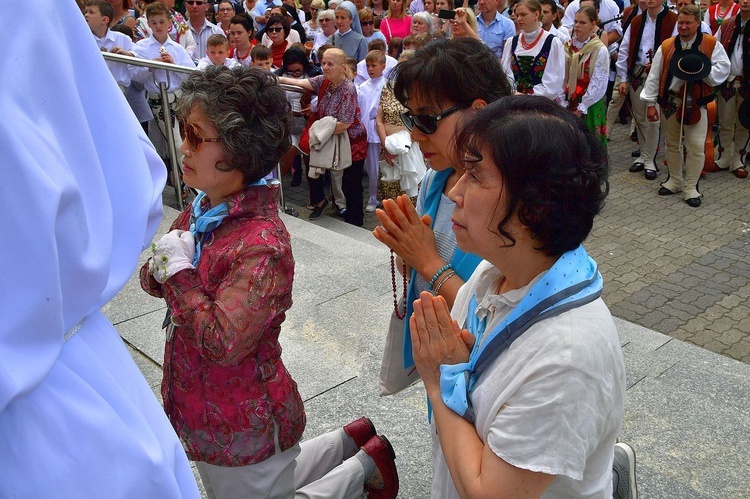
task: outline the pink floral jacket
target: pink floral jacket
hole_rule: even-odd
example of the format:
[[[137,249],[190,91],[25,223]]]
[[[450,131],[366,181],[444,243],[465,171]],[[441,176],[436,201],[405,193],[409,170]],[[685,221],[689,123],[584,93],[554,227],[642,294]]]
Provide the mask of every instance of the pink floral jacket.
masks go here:
[[[166,298],[175,326],[174,336],[166,342],[162,388],[165,411],[184,444],[189,459],[221,466],[243,466],[262,462],[275,454],[274,425],[278,426],[278,439],[281,450],[287,450],[301,439],[306,422],[303,404],[296,385],[281,360],[282,351],[278,338],[286,311],[291,307],[294,264],[289,235],[277,212],[278,187],[259,186],[246,188],[226,200],[229,213],[220,226],[206,238],[196,270],[182,270],[161,285],[148,273],[148,261],[140,271],[141,287],[151,295]],[[189,230],[190,206],[175,221],[171,229]]]

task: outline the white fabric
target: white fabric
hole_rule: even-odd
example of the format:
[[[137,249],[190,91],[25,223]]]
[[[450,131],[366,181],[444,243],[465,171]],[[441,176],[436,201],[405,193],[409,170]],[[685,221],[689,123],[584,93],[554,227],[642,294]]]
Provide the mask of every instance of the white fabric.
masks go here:
[[[191,31],[187,30],[179,36],[179,44],[184,48],[191,58],[194,57],[197,49],[197,45]],[[151,37],[153,31],[148,27],[148,23],[145,14],[139,18],[137,22],[137,29],[142,32],[145,38]],[[177,31],[175,30],[174,21],[170,27],[169,34],[170,37],[173,41],[177,39]]]
[[[737,76],[741,76],[743,72],[743,50],[742,45],[743,37],[738,35],[734,49],[730,58],[730,79]],[[739,23],[738,28],[744,28],[746,23],[740,17],[738,20]],[[722,32],[722,28],[720,27],[716,35],[717,41],[721,40]]]
[[[209,67],[214,65],[207,56],[199,60],[197,65],[197,69],[202,71]],[[224,62],[224,66],[231,69],[235,67],[242,66],[236,59],[227,57]]]
[[[362,84],[357,86],[357,95],[361,118],[367,133],[367,143],[380,143],[375,120],[383,88],[387,80],[385,75],[374,79],[366,79]]]
[[[546,63],[541,83],[533,87],[534,95],[540,95],[559,103],[563,101],[565,65],[565,57],[563,45],[556,36],[551,43],[549,58]],[[528,50],[523,48],[521,37],[531,42],[540,34],[538,30],[531,33],[522,33],[519,37],[515,52],[516,56],[527,56],[536,57],[540,52],[550,34],[540,28],[543,32],[541,38],[535,46]],[[511,51],[513,36],[505,42],[502,59],[502,64],[512,89],[515,88],[515,80],[511,65],[513,52]]]
[[[357,73],[354,80],[355,85],[359,86],[365,82],[370,79],[369,75],[366,68],[366,60],[364,59],[357,64]],[[398,64],[398,60],[386,54],[385,58],[386,58],[385,68],[383,73],[383,77],[387,80],[390,73],[393,68]]]
[[[636,53],[635,65],[645,66],[649,62],[647,52],[654,47],[656,22],[656,16],[652,17],[646,13],[640,45]],[[620,47],[616,64],[617,76],[622,81],[627,81],[629,49],[631,41],[635,42],[637,37],[637,33],[632,33],[632,23],[627,29],[620,43]]]
[[[326,116],[315,121],[311,126],[309,131],[310,157],[309,161],[310,169],[309,176],[313,178],[314,167],[323,168],[334,170],[342,170],[352,165],[351,148],[348,133],[346,132],[335,134],[333,133],[338,122],[333,116]]]
[[[387,136],[385,146],[389,153],[398,155],[394,160],[395,165],[397,162],[400,173],[400,179],[401,189],[410,197],[415,197],[418,193],[418,186],[426,171],[424,160],[418,143],[412,141],[410,132],[404,130]]]
[[[112,78],[75,2],[31,0],[24,7],[45,14],[35,19],[35,29],[22,28],[11,16],[0,17],[0,31],[8,36],[4,46],[8,53],[45,54],[45,64],[21,64],[13,57],[0,58],[0,78],[0,106],[5,115],[0,127],[0,149],[4,174],[0,210],[5,232],[0,244],[0,270],[2,291],[0,335],[0,477],[3,497],[200,498],[186,455],[162,409],[113,327],[100,311],[126,284],[157,228],[162,214],[161,194],[165,181],[165,170]],[[85,324],[65,343],[64,336],[86,316]],[[18,265],[20,257],[28,258],[32,265]]]
[[[149,68],[133,66],[133,70],[132,79],[143,84],[147,92],[154,93],[159,93],[158,82],[164,82],[167,86],[167,91],[172,92],[178,89],[181,82],[190,75],[180,72],[169,71],[169,78],[167,78],[167,71],[159,69],[151,72]],[[140,41],[134,45],[133,50],[136,57],[152,60],[157,59],[161,56],[160,50],[162,46],[152,35],[150,37]],[[175,64],[193,69],[195,69],[195,64],[189,54],[181,45],[175,42],[168,37],[163,46],[166,50],[168,54],[172,56]]]
[[[600,20],[607,21],[616,17],[620,14],[620,10],[617,4],[614,0],[602,0],[600,4],[599,13]],[[566,27],[572,34],[574,23],[576,13],[580,10],[580,0],[574,0],[568,4],[565,10],[564,16],[562,20],[562,25]],[[606,28],[607,33],[615,31],[622,35],[621,21],[607,23]]]
[[[190,269],[194,269],[193,263],[195,252],[195,240],[193,235],[190,231],[173,230],[163,236],[158,242],[152,243],[152,257],[149,261],[149,271],[159,283],[163,283],[172,276],[181,270]]]
[[[595,62],[595,66],[591,74],[588,86],[577,109],[586,115],[590,107],[599,101],[605,96],[609,80],[609,53],[607,47],[603,45],[599,48]],[[579,49],[591,40],[591,39],[581,44],[575,38],[570,42]]]
[[[133,46],[132,39],[125,34],[108,30],[105,36],[101,38],[94,36],[99,48],[111,52],[116,46],[127,51],[131,51]],[[130,85],[131,77],[131,68],[126,64],[111,61],[107,61],[107,65],[116,81],[121,86],[126,87]]]
[[[359,499],[363,496],[364,482],[374,468],[374,461],[362,451],[358,452],[368,464],[371,469],[368,474],[359,458],[355,457],[344,460],[344,445],[343,438],[349,438],[341,428],[300,443],[301,450],[297,460],[294,478],[294,484],[297,489],[294,499]]]
[[[720,148],[716,148],[717,156],[715,161],[718,167],[724,169],[729,168],[733,171],[744,166],[744,162],[748,148],[748,130],[742,126],[738,119],[739,108],[744,101],[741,90],[741,81],[734,81],[731,85],[738,91],[727,102],[722,95],[717,96],[719,143]]]
[[[620,343],[612,317],[602,299],[598,300],[537,323],[519,337],[493,363],[479,379],[471,398],[476,417],[475,427],[483,442],[488,442],[494,453],[512,466],[557,476],[542,498],[611,498],[613,450],[621,425],[625,392],[625,372]],[[484,260],[457,294],[452,313],[459,324],[465,324],[470,299],[476,293],[478,305],[477,317],[487,317],[487,331],[492,330],[517,304],[535,281],[523,288],[500,295],[492,294],[501,273]],[[434,476],[432,497],[450,499],[458,496],[441,452],[433,424],[433,464]]]
[[[571,38],[566,28],[561,25],[561,29],[557,28],[553,25],[551,25],[549,31],[552,34],[559,38],[562,43],[564,44],[571,40]]]

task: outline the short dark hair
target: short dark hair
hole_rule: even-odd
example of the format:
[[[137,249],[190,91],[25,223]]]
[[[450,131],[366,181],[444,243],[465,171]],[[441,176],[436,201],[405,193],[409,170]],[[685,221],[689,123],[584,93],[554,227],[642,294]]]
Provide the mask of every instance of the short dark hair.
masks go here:
[[[230,21],[230,25],[233,24],[238,24],[243,26],[245,30],[250,33],[254,33],[254,24],[252,18],[244,13],[234,15]]]
[[[177,114],[182,118],[188,116],[193,106],[197,106],[210,122],[216,127],[226,158],[224,162],[216,164],[216,168],[222,171],[239,170],[243,175],[245,183],[249,184],[257,181],[269,174],[290,146],[291,109],[285,93],[278,84],[277,78],[269,72],[256,68],[239,66],[231,69],[224,66],[209,66],[205,71],[192,73],[181,85],[182,95],[176,105]]]
[[[298,47],[293,45],[287,49],[284,53],[282,57],[282,67],[285,69],[288,65],[295,64],[301,64],[303,67],[306,73],[309,69],[311,64],[304,50]]]
[[[575,248],[583,242],[591,230],[594,218],[601,210],[609,190],[607,156],[601,143],[582,120],[549,99],[537,96],[521,95],[504,97],[483,108],[464,123],[455,142],[455,156],[462,166],[479,161],[486,152],[503,177],[503,195],[507,201],[503,217],[496,230],[514,246],[515,240],[505,229],[515,212],[539,245],[536,249],[550,256],[557,256]]]
[[[271,49],[262,44],[258,44],[252,48],[250,53],[252,61],[261,60],[265,61],[272,58],[272,53]]]
[[[485,45],[476,39],[460,38],[455,40],[437,39],[417,50],[414,57],[398,65],[391,71],[389,78],[393,83],[395,96],[403,105],[407,106],[409,92],[416,92],[425,98],[436,102],[441,101],[451,102],[459,106],[469,106],[477,99],[483,99],[488,103],[511,94],[511,89],[504,71],[497,56]]]
[[[171,19],[171,14],[168,8],[162,3],[158,1],[150,4],[146,7],[144,12],[148,21],[152,16],[159,15],[165,15],[169,19]]]
[[[377,50],[384,52],[386,51],[386,42],[383,40],[378,38],[371,40],[368,44],[368,51]]]
[[[206,42],[207,47],[223,46],[227,47],[229,46],[229,42],[226,36],[222,34],[216,34],[216,33],[209,36]]]
[[[114,10],[111,4],[103,0],[90,0],[86,2],[85,7],[96,7],[99,11],[100,15],[109,19],[108,26],[110,26],[114,20]]]
[[[283,17],[277,14],[272,14],[269,18],[266,24],[265,29],[267,33],[268,28],[278,24],[282,26],[284,33],[285,37],[288,37],[290,33],[290,24],[286,17]]]

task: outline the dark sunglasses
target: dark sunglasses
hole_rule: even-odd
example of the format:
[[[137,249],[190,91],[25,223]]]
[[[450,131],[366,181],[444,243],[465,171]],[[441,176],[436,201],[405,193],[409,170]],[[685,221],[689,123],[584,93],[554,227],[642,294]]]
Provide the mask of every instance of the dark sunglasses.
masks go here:
[[[310,11],[313,12],[318,12],[318,9],[316,8],[311,8]]]
[[[271,28],[267,28],[267,32],[274,33],[278,33],[283,31],[283,27],[269,27]]]
[[[412,115],[409,111],[403,112],[400,115],[403,123],[410,132],[415,127],[425,134],[430,135],[435,133],[439,121],[453,113],[465,107],[463,106],[454,106],[436,116],[432,115]]]
[[[193,151],[197,151],[202,143],[217,143],[221,142],[221,138],[201,138],[197,133],[194,126],[190,123],[184,121],[181,121],[182,137],[183,139]]]
[[[361,24],[361,25],[365,26],[363,25],[373,25],[374,23],[374,21],[362,21]]]
[[[187,0],[185,3],[188,5],[196,5],[201,6],[205,4],[205,2],[204,1],[196,0]]]

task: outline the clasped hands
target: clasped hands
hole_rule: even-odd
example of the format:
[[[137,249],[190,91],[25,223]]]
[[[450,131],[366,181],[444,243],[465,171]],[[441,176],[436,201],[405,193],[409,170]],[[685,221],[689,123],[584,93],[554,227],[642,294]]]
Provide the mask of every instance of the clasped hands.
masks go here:
[[[173,230],[166,234],[157,242],[152,242],[151,247],[152,253],[152,257],[149,262],[149,271],[156,281],[161,284],[181,270],[195,268],[192,263],[195,255],[195,242],[193,234],[189,231],[177,230]]]

